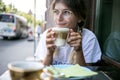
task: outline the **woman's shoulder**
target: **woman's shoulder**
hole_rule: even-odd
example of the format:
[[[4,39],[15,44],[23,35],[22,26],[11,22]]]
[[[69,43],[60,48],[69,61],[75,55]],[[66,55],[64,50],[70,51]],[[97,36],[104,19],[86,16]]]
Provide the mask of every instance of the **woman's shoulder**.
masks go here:
[[[86,28],[83,28],[83,32],[92,33],[94,33],[92,31]]]
[[[86,28],[83,28],[82,34],[84,35],[88,35],[91,36],[89,35],[95,36],[95,34],[90,30]]]
[[[89,38],[90,40],[94,38],[95,39],[96,39],[96,35],[90,30],[86,28],[83,28],[82,34],[83,38],[88,40]]]
[[[43,41],[46,39],[46,35],[48,30],[47,28],[41,35],[40,40]]]
[[[45,36],[47,33],[48,29],[46,29],[42,34],[42,36]]]

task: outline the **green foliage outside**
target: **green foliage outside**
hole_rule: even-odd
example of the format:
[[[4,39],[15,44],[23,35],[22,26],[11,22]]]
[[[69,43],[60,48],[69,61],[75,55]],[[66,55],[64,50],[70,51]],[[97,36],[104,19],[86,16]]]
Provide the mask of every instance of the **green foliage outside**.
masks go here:
[[[40,21],[38,20],[36,21],[35,17],[33,15],[20,11],[16,8],[15,7],[15,6],[11,4],[7,5],[3,2],[1,1],[3,0],[0,0],[0,13],[12,13],[17,14],[26,18],[29,25],[30,24],[34,23],[34,26],[36,26],[39,22],[43,28],[44,24],[44,21]]]

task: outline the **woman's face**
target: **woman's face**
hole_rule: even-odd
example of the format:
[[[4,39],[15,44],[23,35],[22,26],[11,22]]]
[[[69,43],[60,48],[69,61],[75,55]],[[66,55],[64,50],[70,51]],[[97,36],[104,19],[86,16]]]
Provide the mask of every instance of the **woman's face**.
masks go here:
[[[56,26],[59,27],[65,27],[73,29],[75,29],[75,27],[78,21],[77,17],[73,14],[73,13],[67,6],[62,3],[58,2],[60,3],[56,3],[55,6],[54,10],[53,11],[54,21]]]

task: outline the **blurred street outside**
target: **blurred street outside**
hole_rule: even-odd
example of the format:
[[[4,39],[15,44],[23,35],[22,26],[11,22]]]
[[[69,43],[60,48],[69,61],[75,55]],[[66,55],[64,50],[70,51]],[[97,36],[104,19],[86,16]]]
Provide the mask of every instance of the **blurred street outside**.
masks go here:
[[[2,37],[0,37],[0,75],[1,75],[7,70],[9,69],[7,67],[8,63],[9,63],[13,61],[26,60],[26,59],[29,60],[34,60],[34,56],[33,56],[38,43],[38,41],[37,37],[34,38],[36,39],[32,41],[28,41],[26,37],[26,39],[20,39],[6,40],[2,39]]]

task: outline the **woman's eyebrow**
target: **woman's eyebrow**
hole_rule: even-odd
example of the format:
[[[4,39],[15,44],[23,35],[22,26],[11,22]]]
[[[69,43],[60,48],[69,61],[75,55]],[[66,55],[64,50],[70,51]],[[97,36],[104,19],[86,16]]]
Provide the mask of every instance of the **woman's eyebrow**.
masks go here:
[[[72,11],[69,9],[52,9],[55,10],[67,10]]]

